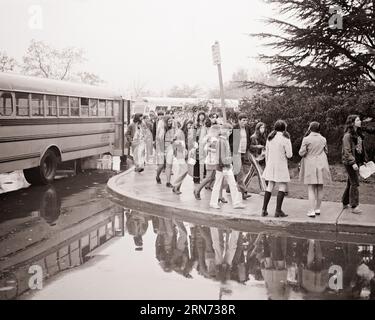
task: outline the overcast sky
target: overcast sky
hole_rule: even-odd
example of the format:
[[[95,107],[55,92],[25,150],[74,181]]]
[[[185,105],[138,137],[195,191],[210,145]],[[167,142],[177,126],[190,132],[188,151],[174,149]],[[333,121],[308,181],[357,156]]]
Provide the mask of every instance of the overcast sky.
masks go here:
[[[128,88],[135,82],[144,84],[147,89],[160,91],[184,83],[192,85],[198,84],[204,87],[214,87],[217,83],[217,69],[212,65],[211,46],[216,39],[220,41],[224,80],[229,80],[232,74],[241,67],[250,70],[262,68],[254,57],[261,51],[260,42],[247,36],[246,33],[263,31],[266,27],[259,19],[273,14],[269,5],[261,0],[236,0],[232,1],[206,0],[48,0],[0,0],[1,5],[0,18],[0,50],[3,50],[20,61],[31,39],[42,40],[51,45],[60,48],[70,46],[84,48],[88,61],[81,67],[84,71],[95,72],[110,85],[116,88]],[[42,12],[42,30],[30,27],[32,5],[40,5]]]

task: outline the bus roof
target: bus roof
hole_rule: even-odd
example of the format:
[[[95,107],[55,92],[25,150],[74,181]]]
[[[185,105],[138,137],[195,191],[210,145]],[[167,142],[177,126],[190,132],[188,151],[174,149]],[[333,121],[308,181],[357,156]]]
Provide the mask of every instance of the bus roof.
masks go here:
[[[108,88],[79,83],[57,80],[27,76],[17,74],[0,72],[0,90],[44,94],[66,96],[83,97],[97,99],[122,99],[121,94]]]

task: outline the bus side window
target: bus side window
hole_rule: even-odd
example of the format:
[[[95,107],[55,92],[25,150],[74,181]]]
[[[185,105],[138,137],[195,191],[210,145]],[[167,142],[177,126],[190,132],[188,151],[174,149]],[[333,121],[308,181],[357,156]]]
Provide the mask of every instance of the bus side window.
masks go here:
[[[81,101],[81,116],[88,117],[89,115],[89,99],[87,98],[82,98],[80,99]]]
[[[107,100],[106,111],[106,116],[111,116],[112,118],[113,114],[113,101],[111,101]]]
[[[51,96],[47,95],[46,97],[47,105],[47,116],[57,116],[57,97],[55,96]]]
[[[7,92],[0,92],[0,116],[11,116],[13,113],[13,99],[11,93]]]
[[[69,110],[68,97],[64,96],[60,96],[59,99],[59,116],[64,116],[64,117],[69,115]]]
[[[43,95],[37,94],[31,94],[31,104],[32,116],[44,116],[44,104]]]
[[[16,98],[16,115],[19,116],[29,116],[29,98],[27,93],[17,93],[15,94]]]
[[[78,98],[74,98],[70,97],[70,115],[76,117],[80,116],[79,115],[79,102]]]
[[[94,99],[90,99],[90,116],[98,116],[98,100]]]
[[[113,104],[113,109],[114,113],[113,113],[116,118],[118,117],[120,110],[120,102],[118,101],[114,101]]]
[[[104,100],[99,100],[99,116],[105,116],[106,114],[106,101]]]

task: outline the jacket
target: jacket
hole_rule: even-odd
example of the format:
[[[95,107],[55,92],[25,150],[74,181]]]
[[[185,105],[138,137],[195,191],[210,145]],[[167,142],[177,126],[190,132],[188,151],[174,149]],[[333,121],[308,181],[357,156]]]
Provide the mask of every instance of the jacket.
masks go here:
[[[351,133],[350,132],[346,132],[343,137],[342,142],[342,162],[344,165],[348,165],[350,166],[354,164],[362,165],[361,161],[357,158],[356,157],[356,144]],[[367,155],[364,140],[363,138],[362,142],[363,158],[366,163],[368,158]]]
[[[230,145],[228,139],[222,136],[219,136],[218,140],[217,149],[216,156],[217,154],[217,169],[215,170],[222,171],[224,167],[225,168],[230,168],[232,163],[232,158],[231,154]]]
[[[229,138],[230,149],[233,154],[239,154],[239,147],[241,135],[240,126],[237,124],[233,126],[233,131]],[[245,126],[247,141],[246,151],[250,151],[250,147],[251,137],[250,130],[249,126]]]

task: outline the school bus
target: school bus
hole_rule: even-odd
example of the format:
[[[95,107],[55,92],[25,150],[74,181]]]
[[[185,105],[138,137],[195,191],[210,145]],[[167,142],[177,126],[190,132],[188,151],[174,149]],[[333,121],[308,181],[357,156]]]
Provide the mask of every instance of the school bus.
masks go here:
[[[130,100],[125,99],[117,92],[107,88],[63,81],[32,77],[8,73],[0,73],[0,173],[23,170],[26,180],[32,184],[48,184],[53,181],[58,164],[65,161],[79,159],[105,153],[121,156],[125,155],[124,142],[124,127],[129,120]]]

